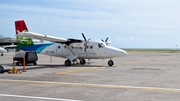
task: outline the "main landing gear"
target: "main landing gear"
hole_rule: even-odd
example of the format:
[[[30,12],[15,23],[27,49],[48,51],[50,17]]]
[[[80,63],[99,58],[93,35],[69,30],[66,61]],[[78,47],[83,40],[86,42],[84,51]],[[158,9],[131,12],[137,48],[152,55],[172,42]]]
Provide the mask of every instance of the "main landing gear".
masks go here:
[[[71,61],[69,59],[65,61],[65,66],[71,66]]]
[[[83,65],[86,63],[85,59],[80,59],[80,64]]]
[[[64,66],[71,66],[71,61],[68,59],[67,59],[64,64],[66,65]],[[85,59],[80,59],[80,64],[83,65],[86,63]],[[78,61],[76,60],[73,61],[75,62],[76,61],[78,65]]]

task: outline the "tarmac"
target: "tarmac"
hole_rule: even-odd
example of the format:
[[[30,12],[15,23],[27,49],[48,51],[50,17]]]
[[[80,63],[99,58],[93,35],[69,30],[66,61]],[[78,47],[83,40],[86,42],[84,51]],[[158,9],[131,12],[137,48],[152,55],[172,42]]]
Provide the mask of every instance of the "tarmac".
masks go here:
[[[126,56],[112,59],[115,63],[113,67],[110,67],[107,65],[108,59],[91,60],[91,64],[79,65],[81,64],[73,64],[69,67],[64,66],[65,59],[57,57],[53,57],[42,55],[38,55],[37,65],[29,64],[26,67],[26,72],[21,72],[21,74],[7,74],[9,73],[0,74],[0,101],[179,101],[180,97],[180,53],[171,53],[149,52],[129,52]],[[10,69],[14,67],[13,62],[13,57],[14,53],[5,53],[4,56],[0,56],[0,64],[6,69]],[[18,70],[22,70],[23,66],[15,66]]]

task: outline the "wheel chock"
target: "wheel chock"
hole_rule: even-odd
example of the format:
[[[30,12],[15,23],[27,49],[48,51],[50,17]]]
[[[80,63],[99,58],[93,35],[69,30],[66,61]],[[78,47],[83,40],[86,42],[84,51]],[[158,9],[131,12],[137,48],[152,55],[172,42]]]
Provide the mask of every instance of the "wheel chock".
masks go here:
[[[7,72],[10,74],[19,74],[20,73],[21,75],[21,71],[17,70],[14,66],[12,69]]]

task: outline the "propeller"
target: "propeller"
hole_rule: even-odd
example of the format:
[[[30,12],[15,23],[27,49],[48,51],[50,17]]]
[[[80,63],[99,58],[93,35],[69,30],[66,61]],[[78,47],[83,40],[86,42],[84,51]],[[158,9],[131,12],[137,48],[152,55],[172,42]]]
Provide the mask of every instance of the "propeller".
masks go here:
[[[101,40],[103,43],[104,41],[107,46],[108,44],[108,36],[105,41],[102,39]]]
[[[82,35],[85,41],[86,41],[86,38],[84,34],[82,32]]]
[[[85,47],[84,52],[86,52],[87,47],[87,43],[89,42],[91,38],[90,38],[87,40],[84,34],[82,32],[82,35],[84,39],[84,45]]]
[[[108,40],[108,36],[105,41],[106,43]]]

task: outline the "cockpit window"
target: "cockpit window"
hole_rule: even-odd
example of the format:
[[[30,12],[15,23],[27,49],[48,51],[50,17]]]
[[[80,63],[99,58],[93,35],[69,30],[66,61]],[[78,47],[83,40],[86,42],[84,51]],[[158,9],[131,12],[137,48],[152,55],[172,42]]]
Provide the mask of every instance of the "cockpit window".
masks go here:
[[[102,44],[103,43],[99,44],[98,45],[99,48],[103,48],[105,46]]]

